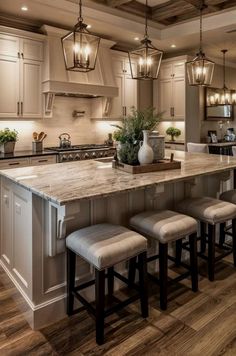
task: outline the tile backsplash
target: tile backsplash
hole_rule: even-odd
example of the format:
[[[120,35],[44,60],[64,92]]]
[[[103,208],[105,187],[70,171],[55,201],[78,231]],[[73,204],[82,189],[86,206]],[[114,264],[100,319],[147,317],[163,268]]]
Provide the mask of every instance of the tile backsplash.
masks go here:
[[[32,148],[32,134],[34,131],[38,132],[43,131],[47,134],[47,138],[44,141],[44,147],[51,146],[57,146],[59,142],[58,137],[61,133],[66,132],[71,135],[72,144],[97,143],[103,143],[106,139],[109,132],[113,132],[114,128],[110,125],[114,123],[117,124],[120,122],[90,120],[91,112],[91,99],[81,99],[62,97],[56,97],[54,103],[53,118],[48,118],[33,120],[4,120],[0,121],[0,129],[7,127],[18,130],[19,135],[19,139],[16,145],[16,150],[27,150]],[[85,111],[85,115],[79,118],[75,118],[71,115],[74,110]]]

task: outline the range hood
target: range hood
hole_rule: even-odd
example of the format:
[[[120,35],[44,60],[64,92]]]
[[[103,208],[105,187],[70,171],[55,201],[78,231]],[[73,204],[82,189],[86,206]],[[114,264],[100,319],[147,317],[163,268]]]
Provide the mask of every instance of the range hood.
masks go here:
[[[63,52],[61,42],[61,38],[67,31],[50,26],[44,25],[41,29],[47,36],[45,50],[45,63],[43,77],[43,93],[46,94],[50,93],[57,95],[88,98],[105,97],[109,98],[118,96],[118,88],[116,85],[112,67],[111,52],[110,48],[115,44],[115,42],[103,39],[101,39],[97,62],[95,70],[88,73],[83,73],[66,71],[65,66]]]

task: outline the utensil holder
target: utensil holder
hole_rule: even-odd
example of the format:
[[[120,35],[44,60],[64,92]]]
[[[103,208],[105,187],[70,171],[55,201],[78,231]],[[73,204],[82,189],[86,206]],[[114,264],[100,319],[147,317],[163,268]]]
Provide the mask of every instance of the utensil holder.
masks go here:
[[[32,151],[35,152],[42,152],[43,150],[43,142],[41,141],[33,141],[32,144]]]

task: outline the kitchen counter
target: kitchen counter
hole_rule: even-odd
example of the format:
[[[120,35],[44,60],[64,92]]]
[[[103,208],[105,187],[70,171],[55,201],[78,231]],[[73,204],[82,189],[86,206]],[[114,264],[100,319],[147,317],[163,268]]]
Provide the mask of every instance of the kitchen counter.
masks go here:
[[[4,154],[6,153],[0,152],[0,160],[11,159],[29,157],[34,157],[46,155],[56,155],[59,153],[55,151],[48,151],[44,150],[40,152],[34,152],[31,150],[26,150],[24,151],[15,151],[12,153]]]
[[[111,168],[111,162],[99,162],[95,160],[75,162],[42,166],[20,168],[0,171],[0,174],[37,195],[47,200],[59,205],[64,205],[68,203],[85,200],[114,195],[119,193],[126,192],[165,183],[176,182],[198,176],[213,174],[236,168],[236,157],[220,156],[198,153],[194,153],[180,152],[176,151],[175,158],[182,160],[182,168],[178,170],[172,170],[133,175],[116,170]],[[166,153],[168,157],[168,151]]]
[[[171,141],[166,140],[165,143],[165,144],[169,144],[184,145],[185,143],[186,142],[179,140],[173,141],[169,140]]]
[[[236,141],[232,142],[222,142],[212,143],[208,143],[208,146],[211,147],[223,147],[236,146]]]
[[[162,209],[174,209],[176,202],[190,195],[199,195],[216,197],[225,189],[232,188],[232,172],[236,167],[236,157],[220,156],[205,154],[180,152],[176,150],[174,158],[182,161],[182,169],[133,175],[112,169],[109,158],[94,160],[73,162],[4,170],[0,171],[1,189],[1,244],[0,265],[5,271],[25,300],[25,304],[21,303],[24,314],[33,329],[38,329],[66,317],[66,288],[65,277],[66,264],[65,241],[68,234],[80,228],[94,224],[105,222],[129,227],[129,220],[132,215],[145,210]],[[77,257],[77,279],[86,282],[93,279],[93,270],[87,262]],[[85,294],[91,302],[94,296],[90,288]],[[122,273],[127,273],[125,264],[116,267]],[[174,151],[166,151],[166,156]],[[118,283],[115,288],[120,288]]]

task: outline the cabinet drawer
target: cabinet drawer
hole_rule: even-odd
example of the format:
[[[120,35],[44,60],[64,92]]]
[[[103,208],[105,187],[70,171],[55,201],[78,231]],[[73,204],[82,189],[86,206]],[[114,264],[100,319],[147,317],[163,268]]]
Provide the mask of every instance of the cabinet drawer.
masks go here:
[[[35,166],[38,165],[52,164],[57,162],[57,156],[55,155],[51,155],[53,156],[42,156],[32,157],[31,160],[31,165]]]
[[[2,160],[0,163],[0,168],[1,170],[11,168],[15,168],[27,166],[29,165],[29,159],[27,158],[20,158],[22,159],[18,159]]]

